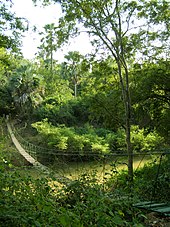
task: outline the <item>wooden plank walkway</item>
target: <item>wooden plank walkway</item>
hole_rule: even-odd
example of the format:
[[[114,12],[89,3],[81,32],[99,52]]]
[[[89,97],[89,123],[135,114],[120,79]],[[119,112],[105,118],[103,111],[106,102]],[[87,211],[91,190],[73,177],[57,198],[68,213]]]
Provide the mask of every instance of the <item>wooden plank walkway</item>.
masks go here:
[[[16,138],[8,121],[7,123],[7,127],[11,138],[16,148],[19,152],[28,162],[34,166],[41,168],[44,171],[48,171],[48,168],[37,161],[30,155],[25,151]]]
[[[23,157],[31,164],[37,168],[38,168],[42,171],[44,172],[42,173],[48,174],[48,175],[52,173],[52,171],[47,167],[36,160],[24,150],[24,149],[20,144],[14,134],[11,127],[9,122],[7,118],[6,124],[7,124],[8,131],[12,140],[12,141],[14,144],[16,148]],[[53,177],[55,177],[57,181],[63,184],[68,184],[72,181],[70,179],[63,176],[60,176],[54,173]]]
[[[134,204],[134,207],[136,207],[140,209],[150,210],[148,211],[150,211],[159,213],[166,216],[170,217],[170,204],[166,203],[160,203],[152,201],[148,201],[146,202],[142,202]]]

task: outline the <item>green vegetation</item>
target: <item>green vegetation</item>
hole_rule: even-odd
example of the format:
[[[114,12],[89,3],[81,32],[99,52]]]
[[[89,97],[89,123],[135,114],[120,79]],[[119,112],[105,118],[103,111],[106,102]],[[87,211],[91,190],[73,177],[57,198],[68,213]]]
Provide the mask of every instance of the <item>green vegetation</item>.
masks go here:
[[[120,130],[115,133],[111,131],[100,128],[94,128],[93,126],[87,125],[83,127],[77,127],[79,128],[71,127],[67,127],[64,125],[59,125],[56,127],[47,122],[47,120],[46,120],[32,124],[33,127],[37,129],[38,132],[49,147],[56,148],[61,151],[68,153],[72,152],[73,153],[83,154],[85,155],[92,152],[96,154],[98,153],[107,154],[117,151],[125,150],[125,135],[123,130]],[[134,148],[134,151],[142,152],[145,151],[151,151],[160,148],[163,143],[164,139],[155,132],[152,132],[145,134],[144,129],[140,129],[136,126],[134,126],[131,131],[132,135],[132,144]]]
[[[27,20],[23,18],[18,18],[11,10],[12,1],[3,0],[0,9],[0,118],[0,171],[0,225],[7,226],[128,226],[145,226],[145,214],[133,207],[132,203],[137,201],[152,200],[169,202],[169,182],[170,176],[169,153],[170,143],[170,79],[169,42],[169,28],[170,20],[169,2],[165,0],[114,1],[62,0],[33,0],[34,3],[41,2],[44,6],[54,2],[60,4],[63,14],[59,20],[58,24],[46,24],[40,34],[42,38],[36,58],[32,60],[24,59],[20,51],[23,32],[27,30]],[[8,115],[16,135],[23,146],[29,145],[33,150],[35,158],[45,164],[58,166],[58,173],[61,165],[66,169],[70,166],[79,165],[78,161],[85,161],[87,166],[100,161],[110,165],[109,171],[103,171],[102,182],[98,178],[97,172],[77,174],[77,178],[68,185],[58,184],[53,176],[43,176],[26,162],[11,145],[10,139],[7,135],[4,121],[5,115]],[[82,30],[89,34],[94,50],[85,56],[74,50],[66,54],[63,62],[59,63],[54,58],[56,50],[69,41],[70,37],[78,35]],[[158,152],[153,161],[134,171],[134,155],[145,155]],[[118,162],[107,159],[112,155],[119,156],[124,155],[128,158],[125,163],[127,170],[120,171],[117,167]]]

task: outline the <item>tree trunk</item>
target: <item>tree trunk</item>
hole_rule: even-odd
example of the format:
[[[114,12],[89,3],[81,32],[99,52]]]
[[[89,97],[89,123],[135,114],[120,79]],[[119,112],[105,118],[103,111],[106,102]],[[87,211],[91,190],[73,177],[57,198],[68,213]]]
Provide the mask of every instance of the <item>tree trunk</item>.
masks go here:
[[[133,181],[133,152],[131,144],[131,105],[129,87],[129,75],[127,67],[124,67],[125,73],[125,81],[123,81],[122,70],[120,59],[117,60],[117,61],[119,77],[120,78],[120,82],[122,90],[122,93],[125,110],[125,119],[126,137],[126,142],[128,158],[128,172],[129,182],[132,183]]]
[[[126,108],[125,107],[126,113],[126,141],[128,157],[128,171],[129,181],[132,182],[133,182],[133,150],[131,144],[131,102],[130,98],[129,83],[129,73],[127,68],[125,64],[125,74],[126,88],[125,93],[126,91],[126,104],[125,102]]]
[[[130,134],[131,128],[130,123],[130,119],[128,115],[129,115],[130,111],[128,104],[127,102],[127,106],[126,121],[126,143],[127,147],[128,159],[128,173],[129,181],[132,182],[133,182],[133,152],[131,144],[131,138]]]

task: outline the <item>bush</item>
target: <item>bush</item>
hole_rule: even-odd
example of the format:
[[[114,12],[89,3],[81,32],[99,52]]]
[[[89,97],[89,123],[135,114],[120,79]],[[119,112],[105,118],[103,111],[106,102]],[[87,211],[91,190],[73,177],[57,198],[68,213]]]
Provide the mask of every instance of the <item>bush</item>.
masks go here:
[[[170,155],[168,155],[162,157],[161,162],[160,161],[161,156],[154,157],[153,161],[148,164],[147,164],[141,169],[140,169],[136,172],[135,173],[134,182],[136,194],[139,196],[142,201],[145,200],[153,201],[152,200],[160,202],[170,202]]]
[[[105,140],[103,137],[98,136],[93,127],[88,126],[84,131],[79,129],[77,130],[72,127],[69,128],[64,125],[58,125],[58,127],[53,126],[45,120],[42,122],[37,122],[31,125],[33,126],[33,127],[37,129],[37,130],[47,142],[49,146],[54,147],[61,151],[65,152],[83,154],[85,155],[92,152],[95,153],[101,153],[101,152],[105,153],[109,152],[109,145]]]
[[[124,130],[120,129],[115,133],[105,129],[101,128],[95,128],[89,124],[85,124],[84,127],[66,127],[63,123],[62,125],[54,126],[45,119],[45,120],[31,124],[33,128],[34,127],[42,137],[44,142],[46,142],[50,148],[54,148],[61,152],[69,153],[86,156],[90,153],[97,154],[106,154],[111,152],[115,153],[116,152],[126,152],[126,143],[125,134]],[[134,152],[140,152],[151,151],[159,148],[163,143],[163,139],[155,132],[146,133],[144,129],[139,129],[138,126],[132,126],[132,143]]]
[[[109,227],[115,226],[119,227],[120,226],[135,226],[135,223],[140,225],[138,220],[136,218],[136,213],[135,209],[133,209],[131,205],[130,200],[126,199],[117,199],[115,194],[111,192],[103,190],[103,185],[98,183],[95,172],[93,172],[92,175],[86,174],[81,175],[78,180],[73,182],[62,191],[57,202],[62,204],[62,206],[66,207],[76,215],[76,216],[81,218],[83,226],[111,226]],[[65,214],[63,219],[66,219]]]
[[[41,121],[42,119],[47,118],[48,118],[51,123],[56,126],[58,125],[56,124],[64,124],[69,127],[75,125],[81,125],[87,122],[89,113],[88,112],[88,105],[80,98],[70,100],[66,103],[64,102],[59,104],[55,99],[55,97],[53,97],[53,98],[45,100],[43,104],[37,108],[34,114],[35,118]]]
[[[125,134],[124,130],[120,129],[118,129],[116,133],[111,132],[107,134],[106,138],[109,144],[110,150],[113,152],[125,152],[126,148],[126,142],[125,144],[126,139],[125,138]]]
[[[132,143],[134,151],[140,152],[144,151],[151,151],[156,150],[160,148],[164,141],[162,137],[158,135],[155,131],[153,132],[148,133],[143,129],[139,129],[139,127],[137,126],[132,126],[132,134],[131,132]]]

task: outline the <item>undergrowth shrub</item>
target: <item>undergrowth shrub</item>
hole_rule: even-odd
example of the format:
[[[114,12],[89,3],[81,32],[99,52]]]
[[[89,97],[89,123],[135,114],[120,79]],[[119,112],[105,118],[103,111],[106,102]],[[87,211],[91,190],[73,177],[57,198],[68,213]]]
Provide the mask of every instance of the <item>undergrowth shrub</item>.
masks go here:
[[[154,157],[154,160],[147,164],[141,169],[137,170],[135,173],[134,180],[135,190],[141,200],[145,200],[163,202],[170,202],[170,155],[166,154],[168,155]]]
[[[139,126],[132,126],[131,132],[132,144],[134,152],[141,152],[157,150],[164,144],[164,139],[155,132],[156,131],[150,132],[148,133],[144,128],[140,129],[139,130]]]
[[[80,176],[78,180],[74,181],[68,186],[64,188],[60,195],[58,202],[62,204],[67,207],[75,213],[79,217],[80,217],[83,222],[83,226],[111,226],[109,227],[116,226],[142,226],[140,223],[140,218],[143,216],[137,215],[137,211],[131,206],[131,201],[126,198],[126,200],[119,197],[119,200],[116,193],[109,190],[104,189],[103,185],[98,183],[98,179],[97,179],[95,171],[91,174],[93,175],[88,174],[84,174]]]
[[[88,153],[99,154],[103,154],[119,152],[125,152],[126,148],[126,144],[125,133],[123,129],[118,129],[116,133],[109,130],[102,128],[95,128],[87,123],[82,127],[66,127],[64,124],[56,126],[52,125],[46,118],[42,121],[38,122],[32,124],[32,127],[36,129],[40,136],[42,136],[43,141],[51,148],[55,148],[56,150],[61,151],[67,153],[72,153],[80,155],[88,155]],[[142,152],[151,151],[160,148],[163,144],[163,140],[156,132],[152,132],[148,133],[143,129],[139,129],[138,126],[133,126],[131,134],[132,134],[132,145],[135,152]]]
[[[78,180],[72,182],[68,185],[59,188],[55,183],[56,179],[47,178],[47,177],[34,178],[30,176],[22,176],[18,171],[13,168],[7,170],[6,165],[10,166],[7,160],[3,161],[1,156],[0,168],[1,166],[0,179],[0,186],[1,190],[0,197],[0,226],[21,226],[25,227],[34,226],[51,226],[68,227],[97,226],[110,227],[115,226],[119,227],[142,226],[142,213],[140,213],[132,207],[130,201],[127,199],[117,200],[116,196],[110,190],[104,190],[103,185],[98,183],[95,173],[92,175],[86,174],[80,176]]]
[[[50,147],[54,147],[59,150],[65,152],[69,152],[81,154],[88,154],[88,152],[99,153],[103,152],[104,153],[110,152],[109,151],[109,145],[106,140],[102,137],[98,136],[93,127],[87,125],[84,131],[82,130],[71,127],[69,128],[64,125],[58,125],[58,127],[56,127],[47,122],[47,120],[42,121],[44,122],[37,122],[31,125],[33,126],[33,127],[37,129],[37,130]]]
[[[145,166],[134,171],[133,194],[133,198],[138,200],[139,201],[147,201],[166,202],[166,203],[170,202],[170,155],[169,154],[165,155],[156,155],[158,156],[153,155],[153,160],[152,160],[144,165]],[[126,170],[122,170],[118,172],[113,177],[109,178],[106,184],[107,184],[109,188],[116,193],[117,193],[122,197],[126,192],[128,195],[130,189],[128,181],[128,173]]]

